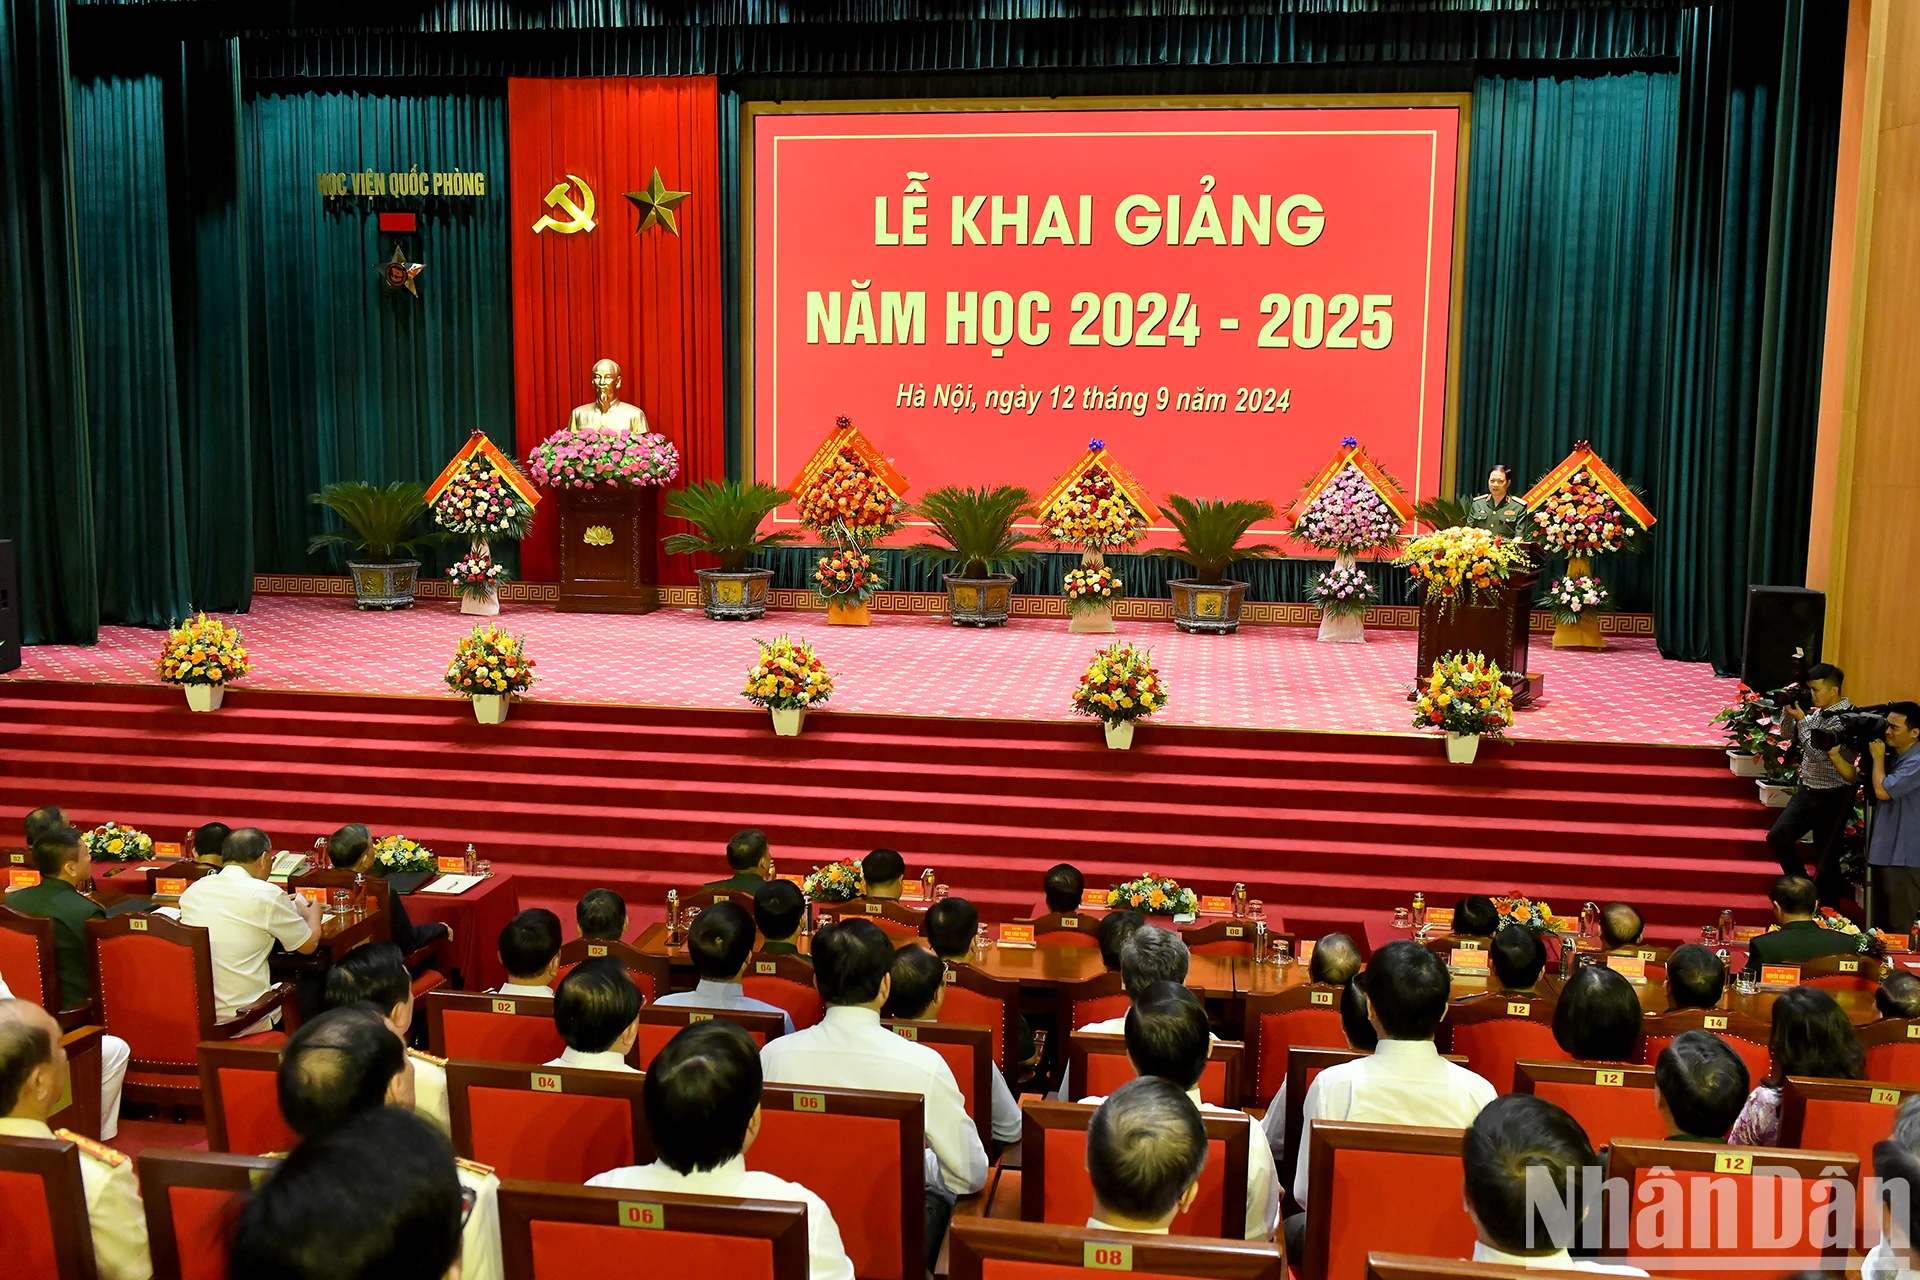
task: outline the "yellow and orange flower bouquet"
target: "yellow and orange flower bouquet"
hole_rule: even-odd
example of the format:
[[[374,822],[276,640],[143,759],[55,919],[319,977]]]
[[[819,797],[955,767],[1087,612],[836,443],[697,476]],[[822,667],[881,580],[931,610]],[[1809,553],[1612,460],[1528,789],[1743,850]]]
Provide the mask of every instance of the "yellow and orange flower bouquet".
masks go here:
[[[1113,887],[1108,891],[1107,904],[1110,908],[1134,910],[1149,914],[1181,914],[1195,912],[1199,899],[1193,889],[1180,887],[1176,881],[1147,873],[1137,879]]]
[[[143,860],[152,856],[153,842],[150,836],[145,832],[109,821],[84,833],[83,838],[90,856],[94,861],[131,862]]]
[[[1512,575],[1531,566],[1525,543],[1497,537],[1486,531],[1457,525],[1413,538],[1398,561],[1423,588],[1428,601],[1437,601],[1443,614],[1448,615],[1461,603],[1494,603],[1497,588]]]
[[[160,679],[168,684],[220,686],[247,675],[253,666],[236,627],[201,613],[169,631],[156,664]]]
[[[807,641],[782,635],[771,642],[761,642],[759,660],[748,673],[742,695],[754,705],[773,710],[805,709],[827,700],[833,692],[833,680],[824,663]]]
[[[1446,654],[1434,661],[1428,682],[1413,687],[1414,713],[1412,723],[1415,728],[1437,728],[1451,733],[1499,737],[1514,721],[1512,690],[1499,666],[1477,652]]]
[[[445,674],[445,683],[454,692],[469,696],[504,696],[525,695],[535,680],[535,660],[526,655],[524,637],[511,635],[494,622],[478,625],[471,634],[461,640]]]

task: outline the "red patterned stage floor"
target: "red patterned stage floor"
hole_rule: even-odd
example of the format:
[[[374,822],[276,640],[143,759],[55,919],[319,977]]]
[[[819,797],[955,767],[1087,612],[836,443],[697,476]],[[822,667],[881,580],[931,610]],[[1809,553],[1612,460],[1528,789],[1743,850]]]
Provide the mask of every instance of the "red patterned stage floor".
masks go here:
[[[1072,722],[1067,700],[1088,658],[1108,638],[1068,634],[1063,619],[1018,620],[997,632],[953,627],[941,619],[880,614],[870,628],[828,628],[821,613],[781,613],[755,624],[710,623],[694,610],[667,610],[641,617],[557,613],[550,606],[509,604],[500,621],[527,637],[541,674],[535,697],[554,702],[684,708],[740,709],[739,686],[755,655],[755,641],[788,630],[811,638],[836,674],[835,713]],[[1181,726],[1335,732],[1410,732],[1402,686],[1414,678],[1415,633],[1374,630],[1367,645],[1319,644],[1311,627],[1248,626],[1231,638],[1182,635],[1166,622],[1121,622],[1116,637],[1151,646],[1171,689],[1170,707],[1154,723]],[[451,600],[422,601],[408,612],[362,614],[336,598],[261,596],[239,621],[257,669],[238,689],[446,697],[440,676],[456,642],[478,620],[461,616]],[[1732,697],[1737,682],[1715,677],[1708,665],[1664,661],[1649,637],[1614,637],[1605,653],[1553,651],[1547,636],[1534,636],[1532,666],[1546,677],[1544,697],[1518,717],[1514,737],[1546,741],[1709,746],[1722,740],[1708,722]],[[137,628],[107,627],[95,647],[29,647],[14,679],[150,685],[160,635]]]

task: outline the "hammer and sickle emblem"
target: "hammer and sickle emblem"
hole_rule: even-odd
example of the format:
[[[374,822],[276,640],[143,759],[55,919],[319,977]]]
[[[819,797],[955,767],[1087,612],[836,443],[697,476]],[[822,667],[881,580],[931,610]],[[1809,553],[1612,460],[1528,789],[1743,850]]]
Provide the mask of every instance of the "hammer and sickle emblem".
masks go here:
[[[567,174],[568,181],[556,183],[542,200],[547,207],[561,209],[568,215],[564,220],[551,214],[542,215],[531,227],[535,234],[549,229],[565,235],[594,230],[595,197],[589,185],[576,175]],[[568,192],[571,185],[577,185],[581,194],[581,202],[577,205]]]

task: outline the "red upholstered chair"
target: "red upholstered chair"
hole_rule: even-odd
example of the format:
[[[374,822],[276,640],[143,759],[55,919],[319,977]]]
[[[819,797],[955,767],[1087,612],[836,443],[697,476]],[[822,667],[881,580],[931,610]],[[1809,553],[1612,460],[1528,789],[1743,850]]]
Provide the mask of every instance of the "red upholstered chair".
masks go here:
[[[551,998],[454,992],[442,989],[429,994],[426,1000],[430,1049],[438,1057],[494,1062],[540,1064],[558,1057],[565,1046],[553,1022]]]
[[[1242,1037],[1252,1067],[1248,1095],[1254,1105],[1265,1105],[1280,1089],[1287,1079],[1287,1056],[1292,1045],[1344,1049],[1349,1046],[1339,1012],[1343,987],[1309,982],[1272,995],[1249,995],[1245,1000]]]
[[[861,917],[872,921],[893,939],[896,944],[905,939],[917,939],[921,937],[926,911],[904,905],[899,900],[856,898],[844,902],[821,905],[835,919],[850,917]]]
[[[1858,1028],[1858,1035],[1866,1050],[1866,1077],[1875,1081],[1920,1080],[1920,1019],[1889,1018],[1879,1020]]]
[[[1642,1024],[1641,1063],[1656,1066],[1659,1055],[1681,1031],[1703,1029],[1714,1033],[1739,1055],[1747,1066],[1751,1083],[1756,1084],[1771,1071],[1769,1050],[1770,1024],[1740,1013],[1716,1010],[1687,1009],[1647,1015]]]
[[[1124,991],[1122,975],[1117,972],[1108,972],[1075,984],[1063,984],[1060,989],[1060,1001],[1070,1012],[1063,1025],[1063,1030],[1070,1031],[1098,1022],[1124,1016],[1132,1004]]]
[[[937,1021],[946,1024],[987,1027],[992,1035],[993,1060],[1003,1071],[1020,1064],[1009,1062],[1009,1047],[1015,1040],[1014,1020],[1018,1017],[1020,990],[1018,982],[994,979],[966,964],[947,961],[945,965],[947,989]]]
[[[0,905],[0,977],[16,998],[33,1001],[50,1012],[59,1013],[60,991],[55,955],[54,924],[50,918],[27,915]]]
[[[1368,1252],[1376,1250],[1461,1258],[1471,1253],[1477,1234],[1461,1202],[1463,1130],[1316,1121],[1310,1139],[1305,1257],[1294,1262],[1304,1280],[1363,1280]]]
[[[1485,1263],[1395,1253],[1373,1252],[1367,1256],[1366,1280],[1537,1280],[1538,1276],[1569,1277],[1576,1274],[1561,1270],[1530,1269],[1509,1264]]]
[[[279,1109],[277,1087],[280,1048],[210,1040],[197,1046],[201,1097],[206,1121],[208,1148],[213,1152],[258,1155],[288,1152],[299,1138],[287,1125]]]
[[[639,1014],[639,1035],[629,1061],[643,1072],[658,1053],[677,1032],[692,1023],[718,1018],[735,1023],[747,1031],[759,1047],[784,1034],[784,1019],[780,1014],[733,1010],[707,1010],[679,1007],[646,1007]]]
[[[1466,1057],[1468,1069],[1488,1080],[1501,1095],[1513,1090],[1514,1064],[1518,1061],[1567,1061],[1571,1058],[1555,1041],[1552,1031],[1553,1002],[1539,997],[1495,994],[1451,1006],[1440,1031],[1444,1037],[1451,1028],[1451,1051]]]
[[[584,1275],[606,1280],[807,1280],[809,1267],[806,1207],[799,1203],[708,1197],[508,1180],[498,1193],[504,1273],[515,1280],[577,1280]]]
[[[1754,1279],[1789,1276],[1801,1270],[1843,1270],[1849,1250],[1844,1242],[1822,1248],[1817,1242],[1829,1213],[1826,1206],[1841,1184],[1857,1182],[1860,1161],[1850,1152],[1726,1146],[1721,1144],[1620,1140],[1612,1144],[1607,1159],[1608,1178],[1622,1178],[1637,1210],[1626,1215],[1630,1240],[1606,1240],[1601,1248],[1605,1254],[1662,1276],[1725,1278],[1739,1258],[1737,1274]],[[1682,1243],[1667,1238],[1671,1228],[1662,1216],[1637,1209],[1652,1202],[1690,1206]],[[1762,1243],[1757,1225],[1761,1196],[1771,1197],[1767,1226],[1773,1238]],[[1711,1237],[1706,1239],[1692,1220],[1701,1216],[1715,1221]],[[1802,1181],[1796,1188],[1783,1185],[1794,1175]],[[1752,1176],[1757,1169],[1774,1173],[1773,1177]],[[1839,1169],[1836,1177],[1822,1177],[1830,1167]]]
[[[177,1104],[196,1101],[200,1088],[197,1046],[203,1041],[216,1040],[278,1045],[298,1022],[293,983],[277,983],[260,1002],[222,1022],[215,1015],[210,947],[207,929],[182,925],[165,916],[128,914],[87,921],[96,1002],[105,1031],[127,1041],[132,1056],[122,1095],[129,1101]],[[277,1008],[284,1015],[281,1031],[241,1035]]]
[[[1204,926],[1183,930],[1180,935],[1192,953],[1236,957],[1251,959],[1256,929],[1252,921],[1246,920],[1220,920]],[[1297,938],[1289,933],[1269,931],[1269,946],[1273,938],[1282,938],[1287,942],[1290,955],[1297,944]]]
[[[578,1183],[614,1168],[650,1162],[654,1157],[644,1114],[642,1075],[582,1069],[451,1061],[446,1068],[452,1138],[457,1154],[493,1167],[500,1178]]]
[[[1856,956],[1825,956],[1812,958],[1799,962],[1801,984],[1833,991],[1857,991],[1871,993],[1877,990],[1882,974],[1880,961],[1872,957]]]
[[[984,1151],[993,1153],[992,1120],[993,1101],[991,1073],[997,1069],[991,1057],[991,1038],[989,1028],[883,1019],[883,1024],[897,1034],[933,1049],[946,1061],[962,1094],[966,1112],[975,1121]]]
[[[1044,1224],[956,1217],[949,1233],[949,1280],[1082,1280],[1093,1270],[1118,1270],[1153,1276],[1194,1277],[1198,1280],[1286,1280],[1284,1252],[1281,1244],[1175,1236],[1156,1236]]]
[[[754,905],[753,894],[741,891],[695,889],[678,891],[678,900],[683,910],[691,909],[696,910],[728,901],[751,915]]]
[[[848,1223],[841,1236],[860,1280],[920,1280],[924,1272],[924,1102],[919,1095],[767,1085],[762,1092],[761,1131],[746,1155],[747,1167],[802,1184],[825,1201],[837,1223]]]
[[[1033,928],[1036,942],[1044,946],[1098,950],[1099,945],[1097,933],[1101,917],[1076,913],[1048,913],[1027,920],[1014,922],[1029,925]]]
[[[1086,1166],[1087,1129],[1097,1107],[1075,1103],[1032,1101],[1023,1103],[1021,1221],[1083,1227],[1093,1210],[1093,1194]],[[1247,1156],[1251,1119],[1244,1114],[1202,1113],[1209,1149],[1195,1202],[1172,1222],[1173,1234],[1243,1239],[1246,1219]]]
[[[8,1276],[93,1280],[97,1273],[78,1149],[70,1140],[0,1137],[0,1242],[4,1242],[5,1266]]]
[[[755,954],[742,984],[745,996],[778,1006],[789,1014],[796,1031],[815,1025],[822,1019],[825,1005],[815,989],[812,965],[796,956],[778,953],[768,954]]]
[[[277,1158],[208,1152],[149,1149],[140,1155],[137,1164],[155,1280],[226,1280],[229,1231],[247,1193],[280,1164]]]
[[[1666,1138],[1669,1132],[1658,1111],[1653,1067],[1572,1062],[1517,1062],[1512,1091],[1534,1094],[1563,1108],[1582,1126],[1596,1151],[1618,1137],[1656,1141]]]
[[[1854,1153],[1862,1169],[1871,1172],[1873,1144],[1891,1137],[1901,1101],[1920,1091],[1920,1084],[1789,1077],[1782,1090],[1779,1143],[1784,1148],[1842,1150]],[[1860,1226],[1877,1225],[1876,1209],[1862,1196]]]
[[[1123,1034],[1072,1032],[1069,1043],[1069,1080],[1078,1096],[1108,1096],[1137,1075],[1128,1056]],[[1209,1058],[1199,1084],[1202,1101],[1216,1106],[1239,1107],[1243,1092],[1245,1046],[1236,1042],[1215,1040],[1210,1047]]]
[[[665,957],[647,955],[626,942],[576,938],[563,945],[560,952],[560,968],[555,983],[574,967],[588,959],[615,958],[625,965],[648,1005],[670,991],[670,965]]]

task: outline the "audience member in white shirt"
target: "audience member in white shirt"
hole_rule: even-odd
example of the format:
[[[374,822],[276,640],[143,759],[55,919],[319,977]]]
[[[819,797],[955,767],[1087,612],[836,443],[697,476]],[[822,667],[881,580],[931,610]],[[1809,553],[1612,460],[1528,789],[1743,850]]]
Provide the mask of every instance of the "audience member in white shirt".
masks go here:
[[[880,1026],[880,1011],[890,994],[893,948],[886,934],[870,921],[856,917],[817,932],[811,950],[817,989],[827,1007],[819,1025],[768,1042],[761,1052],[765,1080],[779,1084],[876,1090],[922,1096],[925,1140],[930,1150],[927,1173],[927,1265],[930,1271],[936,1261],[955,1196],[983,1190],[989,1168],[984,1148],[949,1067],[935,1050],[909,1041]]]
[[[359,946],[330,967],[323,996],[329,1009],[365,1002],[380,1012],[393,1033],[406,1043],[410,1033],[415,1008],[411,977],[399,947],[389,942]],[[413,1062],[415,1111],[450,1136],[450,1113],[444,1060],[409,1048],[406,1052]]]
[[[945,964],[929,950],[916,946],[904,946],[893,954],[889,999],[882,1011],[884,1016],[899,1021],[931,1023],[937,1021],[947,990]],[[991,1094],[991,1134],[996,1143],[1007,1144],[1019,1140],[1023,1129],[1023,1115],[997,1063],[989,1069]]]
[[[1890,1194],[1881,1201],[1880,1210],[1882,1239],[1870,1249],[1861,1267],[1861,1280],[1920,1280],[1920,1185],[1920,1158],[1916,1158],[1916,1148],[1920,1146],[1920,1094],[1910,1094],[1901,1106],[1892,1138],[1877,1143],[1873,1150],[1873,1173]]]
[[[762,1067],[753,1039],[738,1025],[719,1019],[688,1025],[673,1037],[651,1063],[642,1092],[648,1128],[657,1159],[648,1165],[617,1168],[590,1178],[586,1185],[657,1192],[795,1202],[806,1207],[811,1280],[852,1280],[853,1268],[827,1203],[805,1187],[767,1173],[745,1168],[745,1157],[758,1135],[761,1118]]]
[[[1086,1159],[1093,1195],[1093,1213],[1085,1225],[1090,1228],[1146,1234],[1169,1235],[1172,1221],[1194,1202],[1208,1154],[1207,1136],[1198,1108],[1176,1083],[1157,1077],[1143,1076],[1125,1083],[1099,1105],[1088,1126]]]
[[[272,854],[271,839],[257,827],[231,831],[222,845],[223,869],[190,883],[179,900],[180,923],[208,929],[216,1014],[223,1021],[258,1003],[273,986],[268,958],[276,942],[293,953],[310,954],[318,947],[323,909],[318,901],[291,895],[269,882]],[[277,1012],[256,1027],[261,1031],[277,1019]]]
[[[1124,939],[1119,948],[1119,967],[1125,991],[1131,1001],[1137,1002],[1145,991],[1162,981],[1184,984],[1190,967],[1191,953],[1177,932],[1146,924],[1143,917],[1139,924],[1124,928]],[[1122,1016],[1093,1022],[1074,1028],[1080,1032],[1120,1035],[1124,1033],[1126,1018]],[[1070,1073],[1063,1070],[1059,1097],[1065,1099],[1073,1097]],[[1103,920],[1101,941],[1104,956],[1107,945]]]
[[[520,912],[501,932],[498,943],[498,953],[510,980],[498,987],[498,995],[552,997],[562,944],[560,920],[552,911],[542,908],[532,908]]]
[[[472,1280],[482,1265],[469,1244],[461,1227],[470,1191],[444,1138],[422,1119],[395,1107],[377,1107],[301,1143],[239,1206],[224,1275],[240,1280],[303,1276],[426,1277]],[[496,1246],[490,1274],[501,1274]],[[478,1200],[471,1204],[475,1218],[482,1211]]]
[[[1182,984],[1158,982],[1136,1001],[1124,1021],[1128,1057],[1137,1076],[1165,1078],[1181,1088],[1203,1114],[1242,1115],[1246,1113],[1202,1103],[1198,1086],[1209,1057],[1211,1039],[1206,1012],[1198,997]],[[1279,1221],[1279,1197],[1274,1160],[1263,1129],[1250,1121],[1244,1239],[1271,1240]],[[1105,1099],[1090,1096],[1080,1101],[1097,1105]]]
[[[1371,1021],[1367,999],[1359,974],[1354,974],[1347,980],[1341,990],[1340,1015],[1344,1034],[1351,1050],[1372,1054],[1378,1046],[1379,1035]],[[1271,1155],[1277,1168],[1284,1155],[1288,1133],[1286,1101],[1286,1086],[1284,1080],[1275,1093],[1261,1122]],[[1285,1168],[1282,1172],[1289,1180],[1296,1171]]]
[[[1306,1209],[1312,1126],[1318,1120],[1350,1121],[1397,1125],[1465,1128],[1498,1091],[1485,1079],[1440,1057],[1433,1039],[1448,1008],[1450,977],[1446,963],[1417,942],[1402,938],[1375,952],[1363,976],[1371,1021],[1381,1039],[1373,1055],[1324,1069],[1316,1078],[1305,1096],[1298,1158],[1291,1188],[1295,1201]],[[1289,1258],[1304,1258],[1305,1212],[1288,1217],[1285,1227]]]
[[[500,1280],[503,1274],[498,1197],[500,1183],[488,1166],[454,1158],[445,1136],[419,1116],[394,1114],[416,1111],[413,1062],[380,1013],[364,1004],[327,1010],[296,1029],[282,1052],[276,1088],[284,1121],[302,1139],[281,1171],[309,1167],[315,1150],[333,1150],[334,1135],[349,1128],[380,1134],[364,1170],[366,1192],[385,1194],[387,1166],[423,1161],[434,1169],[451,1160],[456,1202],[471,1204],[455,1243],[461,1280]],[[276,1202],[279,1228],[291,1239],[301,1240],[306,1266],[240,1265],[241,1251],[237,1244],[230,1276],[263,1277],[318,1272],[371,1275],[395,1273],[379,1264],[376,1251],[360,1270],[351,1261],[357,1249],[380,1250],[382,1241],[359,1238],[362,1231],[378,1232],[363,1220],[345,1216],[351,1211],[335,1195],[303,1194]],[[243,1216],[242,1237],[246,1234],[251,1206]]]
[[[642,996],[622,962],[611,957],[586,961],[574,967],[561,982],[554,998],[554,1023],[567,1046],[560,1056],[543,1065],[635,1073],[625,1059],[637,1040]]]
[[[1570,1257],[1568,1249],[1582,1242],[1581,1231],[1588,1202],[1597,1203],[1604,1170],[1582,1126],[1559,1106],[1530,1094],[1513,1093],[1490,1101],[1469,1124],[1463,1141],[1464,1207],[1478,1234],[1471,1260],[1529,1269],[1560,1269],[1638,1276],[1648,1273],[1631,1267],[1600,1264]],[[1567,1205],[1579,1205],[1583,1217],[1560,1222],[1542,1211],[1549,1202],[1558,1206],[1564,1218]]]
[[[785,1034],[794,1032],[791,1016],[779,1007],[744,995],[743,980],[750,963],[757,929],[750,914],[732,903],[723,901],[703,909],[688,933],[687,949],[699,977],[694,990],[662,996],[655,1000],[656,1007],[738,1010],[782,1015]]]
[[[127,1155],[46,1124],[61,1107],[69,1085],[68,1066],[59,1027],[53,1016],[37,1004],[16,998],[0,1000],[0,1137],[73,1141],[79,1149],[79,1172],[88,1214],[96,1268],[103,1280],[148,1280],[152,1273],[145,1217],[134,1164]],[[25,1262],[10,1248],[10,1274],[24,1274]],[[21,1273],[11,1273],[11,1266],[24,1267]]]

